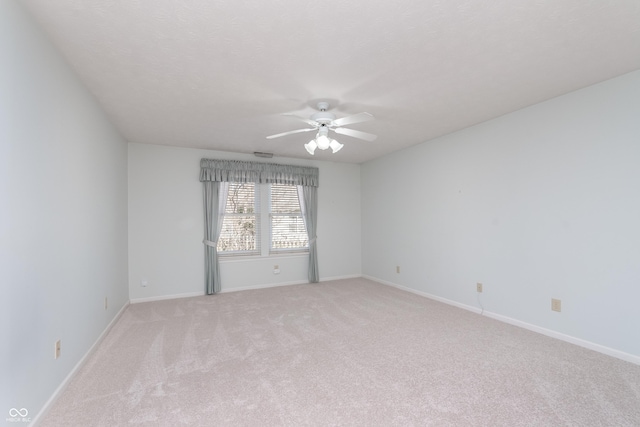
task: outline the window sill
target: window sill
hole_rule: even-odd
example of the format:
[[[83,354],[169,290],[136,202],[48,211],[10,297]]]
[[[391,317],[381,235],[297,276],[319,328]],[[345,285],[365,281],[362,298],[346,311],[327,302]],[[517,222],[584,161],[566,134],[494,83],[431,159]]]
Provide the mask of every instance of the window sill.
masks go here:
[[[219,255],[218,259],[220,263],[242,262],[247,261],[255,261],[271,259],[285,259],[289,258],[293,259],[298,258],[308,258],[310,252],[298,252],[294,253],[284,253],[265,255],[267,256],[259,255]]]

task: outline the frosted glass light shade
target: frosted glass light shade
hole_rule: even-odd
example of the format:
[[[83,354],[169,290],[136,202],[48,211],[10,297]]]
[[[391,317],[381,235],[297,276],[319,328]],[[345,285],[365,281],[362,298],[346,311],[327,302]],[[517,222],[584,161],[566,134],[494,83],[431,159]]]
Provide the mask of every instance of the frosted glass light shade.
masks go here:
[[[333,139],[332,139],[330,143],[330,148],[332,149],[332,153],[335,153],[342,149],[344,145]]]
[[[305,148],[309,154],[313,155],[316,148],[318,147],[315,140],[311,140],[310,142],[304,145]]]
[[[325,150],[329,148],[331,140],[325,135],[318,135],[315,141],[316,141],[317,147],[322,150]]]

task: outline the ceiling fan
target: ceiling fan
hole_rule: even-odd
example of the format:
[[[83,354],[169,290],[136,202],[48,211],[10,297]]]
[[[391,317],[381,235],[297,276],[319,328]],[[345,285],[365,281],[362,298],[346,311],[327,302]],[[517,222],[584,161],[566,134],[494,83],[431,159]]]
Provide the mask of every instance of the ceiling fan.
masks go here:
[[[329,131],[368,141],[376,140],[377,136],[372,134],[352,129],[341,127],[344,126],[369,121],[374,119],[373,115],[365,112],[341,118],[336,119],[335,115],[327,111],[330,108],[328,102],[318,102],[317,106],[318,112],[310,116],[309,119],[293,116],[311,126],[310,128],[299,129],[268,136],[267,139],[272,139],[292,134],[306,132],[317,131],[316,137],[304,146],[309,153],[313,155],[316,148],[323,150],[331,148],[333,153],[339,151],[344,145],[334,139],[328,138]]]

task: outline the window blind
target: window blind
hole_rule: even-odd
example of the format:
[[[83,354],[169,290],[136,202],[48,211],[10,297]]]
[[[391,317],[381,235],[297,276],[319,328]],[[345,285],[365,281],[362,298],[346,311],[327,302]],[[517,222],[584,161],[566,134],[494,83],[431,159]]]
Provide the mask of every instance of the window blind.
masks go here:
[[[229,186],[226,208],[224,213],[221,234],[218,240],[217,250],[222,254],[249,255],[260,254],[260,209],[259,196],[257,193],[257,185],[251,182],[247,183],[231,182]]]
[[[308,250],[308,237],[302,215],[296,186],[291,185],[271,184],[271,202],[270,219],[271,223],[270,244],[270,253],[275,253]]]

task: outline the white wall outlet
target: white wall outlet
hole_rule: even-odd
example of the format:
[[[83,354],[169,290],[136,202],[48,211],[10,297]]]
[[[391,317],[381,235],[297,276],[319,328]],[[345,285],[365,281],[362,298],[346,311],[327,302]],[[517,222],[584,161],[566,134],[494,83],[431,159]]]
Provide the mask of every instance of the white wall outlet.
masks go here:
[[[273,272],[273,274],[279,274],[280,272],[279,265],[274,265]]]
[[[396,266],[396,273],[398,273],[399,275],[400,271],[400,266]]]
[[[477,291],[478,293],[482,293],[483,291],[483,284],[478,282],[476,285],[477,287]]]
[[[148,281],[145,277],[144,279],[141,279],[140,284],[141,287],[147,287],[148,283]]]
[[[557,299],[552,299],[551,302],[551,307],[552,311],[561,312],[561,300]]]
[[[58,359],[60,357],[61,351],[61,340],[59,340],[55,342],[54,357],[54,359]]]

